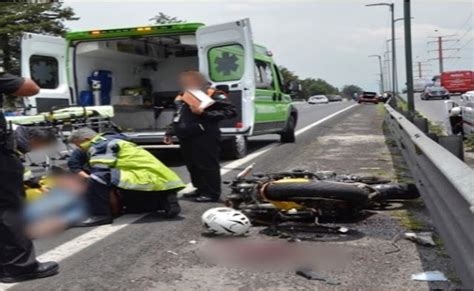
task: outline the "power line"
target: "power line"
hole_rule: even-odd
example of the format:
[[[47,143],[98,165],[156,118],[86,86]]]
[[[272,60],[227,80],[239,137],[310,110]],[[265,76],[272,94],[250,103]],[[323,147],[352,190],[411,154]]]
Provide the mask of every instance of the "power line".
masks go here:
[[[473,17],[474,13],[472,10],[470,14],[468,17],[463,23],[456,31],[454,34],[457,34],[463,30],[465,25],[469,23],[470,19]],[[472,25],[471,28],[467,30],[465,34],[463,34],[463,36],[459,39],[461,40],[468,31],[472,30]],[[453,44],[451,47],[452,47],[455,45]]]

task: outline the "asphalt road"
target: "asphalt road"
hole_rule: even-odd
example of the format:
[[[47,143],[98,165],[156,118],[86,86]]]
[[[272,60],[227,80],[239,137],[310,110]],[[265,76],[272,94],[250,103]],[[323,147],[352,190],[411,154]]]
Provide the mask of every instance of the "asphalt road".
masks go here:
[[[326,290],[332,287],[328,282],[308,280],[295,275],[295,267],[310,266],[323,277],[343,289],[378,290],[424,290],[436,288],[457,288],[458,284],[449,282],[427,283],[410,280],[410,275],[425,271],[438,270],[453,277],[454,272],[449,259],[442,247],[426,248],[405,240],[397,242],[399,250],[394,250],[393,237],[407,230],[401,222],[407,220],[405,211],[411,207],[410,219],[416,219],[417,231],[435,231],[421,202],[413,204],[395,203],[391,209],[367,212],[364,220],[336,223],[359,232],[360,236],[341,242],[310,242],[290,243],[278,238],[268,237],[258,233],[261,228],[253,227],[251,235],[245,238],[230,239],[208,238],[201,236],[200,216],[206,209],[223,205],[218,203],[200,204],[181,200],[183,211],[178,219],[166,220],[155,214],[125,215],[116,219],[112,225],[89,228],[74,228],[52,238],[35,241],[40,261],[60,260],[61,272],[58,276],[12,285],[0,284],[0,289],[23,290]],[[325,105],[298,104],[300,115],[296,143],[282,144],[277,142],[277,136],[264,136],[252,138],[251,151],[247,157],[236,161],[226,161],[222,163],[223,180],[229,180],[245,166],[255,161],[255,172],[273,172],[292,169],[329,170],[345,173],[381,175],[391,179],[407,176],[400,153],[387,140],[382,126],[383,114],[379,105],[355,105],[352,101]],[[155,153],[185,179],[189,180],[177,150],[163,150]]]
[[[42,261],[53,259],[61,261],[61,273],[57,276],[50,278],[22,283],[17,285],[0,285],[0,290],[10,288],[14,290],[89,289],[93,290],[106,289],[133,289],[133,286],[142,286],[133,280],[146,278],[149,270],[166,269],[166,264],[160,264],[162,260],[168,261],[173,255],[166,250],[174,250],[179,253],[180,249],[189,245],[189,241],[200,239],[199,217],[206,209],[219,204],[203,205],[184,201],[182,217],[174,221],[165,221],[155,215],[126,215],[116,219],[113,225],[94,228],[74,228],[52,238],[35,241],[37,254]],[[236,161],[226,161],[222,162],[223,180],[231,179],[240,169],[258,158],[262,161],[277,161],[281,154],[289,155],[303,145],[300,140],[310,140],[315,138],[315,128],[324,128],[327,124],[336,122],[339,115],[329,120],[335,113],[350,108],[340,115],[351,114],[353,102],[340,102],[322,105],[298,104],[299,113],[298,132],[300,141],[295,144],[279,145],[277,136],[263,136],[251,138],[250,145],[250,153],[246,158]],[[159,158],[173,169],[188,183],[189,177],[177,150],[162,150],[156,153]],[[159,282],[161,278],[148,278]],[[278,150],[279,154],[271,154]]]

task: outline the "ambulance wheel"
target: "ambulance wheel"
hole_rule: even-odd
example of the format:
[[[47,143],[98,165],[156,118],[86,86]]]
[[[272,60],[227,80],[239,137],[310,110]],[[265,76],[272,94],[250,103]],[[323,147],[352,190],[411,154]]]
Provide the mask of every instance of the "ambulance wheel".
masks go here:
[[[239,159],[245,157],[247,154],[247,137],[243,135],[238,135],[222,140],[221,149],[222,157],[225,159]]]
[[[290,116],[287,123],[285,130],[280,134],[280,142],[285,143],[294,143],[296,139],[295,132],[295,118],[294,116]]]

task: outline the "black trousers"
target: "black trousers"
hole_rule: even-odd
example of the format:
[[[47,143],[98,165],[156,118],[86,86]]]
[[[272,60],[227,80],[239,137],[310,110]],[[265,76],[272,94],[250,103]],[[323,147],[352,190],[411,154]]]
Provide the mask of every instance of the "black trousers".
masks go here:
[[[34,269],[37,265],[35,254],[32,242],[25,235],[24,230],[24,226],[21,213],[25,196],[23,181],[23,166],[20,160],[15,156],[0,149],[0,275],[12,275]]]
[[[129,190],[119,189],[121,204],[123,206],[126,213],[138,213],[151,212],[159,210],[166,210],[170,202],[176,202],[177,192],[176,190],[171,190],[155,192]],[[112,214],[110,198],[110,193],[114,186],[103,184],[91,179],[86,193],[86,201],[90,215],[107,216],[111,216]]]
[[[205,195],[213,198],[218,199],[221,193],[221,180],[219,159],[220,153],[220,132],[210,131],[196,137],[186,138],[179,138],[181,152],[187,168],[190,174],[192,183],[200,195]]]
[[[109,184],[103,184],[92,179],[89,179],[88,187],[85,196],[89,214],[96,216],[112,216],[112,213],[110,199],[110,192],[112,188]]]

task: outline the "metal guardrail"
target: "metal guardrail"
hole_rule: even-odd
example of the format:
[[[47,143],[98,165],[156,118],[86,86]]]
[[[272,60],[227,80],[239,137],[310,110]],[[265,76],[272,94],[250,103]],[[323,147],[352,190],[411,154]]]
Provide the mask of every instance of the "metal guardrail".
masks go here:
[[[443,147],[426,135],[405,117],[388,104],[384,105],[388,113],[386,119],[388,125],[404,158],[408,165],[425,202],[435,225],[453,261],[457,273],[466,287],[474,287],[474,170],[464,163]]]

